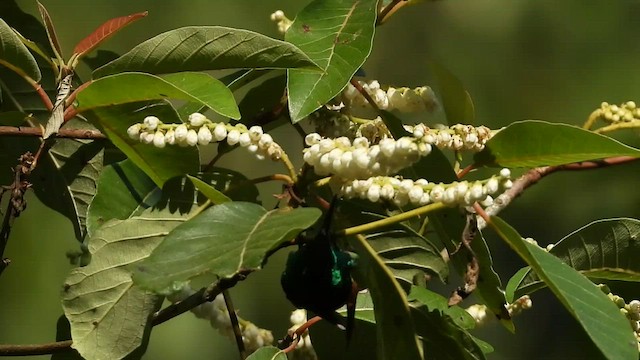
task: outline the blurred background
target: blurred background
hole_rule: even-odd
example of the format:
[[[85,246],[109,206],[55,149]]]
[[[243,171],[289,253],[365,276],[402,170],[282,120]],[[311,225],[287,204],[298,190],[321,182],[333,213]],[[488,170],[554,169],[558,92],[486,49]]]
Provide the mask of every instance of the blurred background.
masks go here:
[[[434,59],[445,65],[464,83],[475,103],[476,123],[497,128],[518,120],[536,119],[580,125],[601,102],[620,103],[629,100],[640,101],[639,1],[579,0],[551,1],[478,1],[459,0],[424,3],[402,9],[383,26],[378,28],[373,53],[364,67],[367,77],[398,86],[434,85],[427,66],[427,59]],[[41,205],[34,196],[30,196],[28,209],[16,222],[5,255],[12,259],[12,265],[0,277],[0,343],[40,343],[54,341],[56,320],[62,313],[59,294],[63,281],[70,269],[65,253],[78,247],[72,227],[66,218]],[[268,16],[279,8],[292,19],[309,1],[293,0],[176,1],[42,0],[53,20],[66,57],[78,41],[107,19],[145,10],[149,11],[148,17],[133,24],[108,41],[103,48],[122,54],[140,42],[167,30],[189,25],[218,25],[249,29],[274,37],[280,37]],[[587,172],[555,173],[528,190],[501,215],[525,236],[534,238],[542,245],[555,242],[572,231],[596,219],[618,217],[640,218],[640,193],[637,188],[640,163]],[[573,320],[545,289],[533,295],[533,308],[514,320],[518,331],[512,335],[495,322],[473,333],[496,347],[489,359],[598,359],[597,352]],[[145,359],[237,359],[234,342],[220,336],[207,322],[186,314],[154,329]],[[277,254],[265,268],[231,290],[240,315],[274,331],[275,338],[281,338],[289,326],[290,305],[280,289],[279,277],[286,254]],[[497,270],[505,283],[523,263],[488,231],[486,236],[495,258]],[[271,164],[258,164],[248,155],[235,152],[220,165],[229,165],[251,177],[267,174]],[[333,342],[342,340],[343,334],[324,328],[317,336],[318,351],[328,355],[327,346],[333,349],[332,359],[357,358]],[[613,286],[627,301],[640,298],[640,286]],[[631,145],[640,146],[638,132],[612,135]],[[19,5],[27,12],[37,15],[35,0],[18,0]],[[292,129],[285,126],[274,133],[274,139],[282,141]],[[376,343],[371,333],[364,329],[358,343]],[[277,186],[261,187],[263,199],[279,191]],[[86,69],[79,74],[86,80],[90,75]],[[288,150],[299,145],[284,143]],[[12,164],[0,164],[4,172]]]

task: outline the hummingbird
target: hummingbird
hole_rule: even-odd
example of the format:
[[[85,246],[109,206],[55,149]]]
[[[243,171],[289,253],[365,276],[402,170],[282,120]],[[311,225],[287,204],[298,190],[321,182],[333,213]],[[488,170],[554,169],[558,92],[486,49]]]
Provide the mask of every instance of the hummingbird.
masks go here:
[[[351,276],[351,271],[355,266],[357,259],[357,255],[340,249],[331,233],[331,223],[337,200],[335,196],[325,217],[322,226],[315,237],[299,242],[297,250],[289,254],[286,267],[281,276],[281,285],[288,299],[294,306],[308,310],[328,321],[346,330],[347,340],[351,338],[355,314],[355,298],[357,294],[357,287]],[[345,325],[343,318],[335,310],[347,304],[347,320]]]

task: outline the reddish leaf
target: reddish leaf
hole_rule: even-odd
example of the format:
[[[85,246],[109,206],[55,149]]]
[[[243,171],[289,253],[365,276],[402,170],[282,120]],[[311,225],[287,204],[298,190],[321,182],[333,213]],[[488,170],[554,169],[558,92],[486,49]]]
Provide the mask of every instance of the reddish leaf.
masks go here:
[[[61,57],[61,52],[60,47],[55,30],[53,23],[45,7],[39,2],[37,2],[38,6],[39,12],[44,23],[47,34],[51,45],[53,49],[57,56],[57,57]]]
[[[77,44],[74,50],[74,54],[76,54],[80,57],[93,50],[98,45],[129,24],[147,15],[147,11],[143,12],[137,13],[126,16],[115,18],[107,21],[100,26],[89,35]]]

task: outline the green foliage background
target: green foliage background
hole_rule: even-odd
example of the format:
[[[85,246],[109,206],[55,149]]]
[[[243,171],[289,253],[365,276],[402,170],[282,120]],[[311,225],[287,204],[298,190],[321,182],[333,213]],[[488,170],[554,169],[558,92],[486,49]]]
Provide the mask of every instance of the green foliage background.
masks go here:
[[[378,31],[372,55],[364,66],[368,77],[399,86],[434,85],[428,70],[427,59],[434,59],[444,64],[465,84],[475,103],[477,123],[496,128],[517,120],[536,119],[580,125],[601,102],[620,103],[627,100],[640,101],[640,49],[637,45],[640,26],[636,16],[640,10],[640,3],[633,1],[481,1],[461,0],[424,3],[403,9]],[[62,282],[71,268],[63,253],[77,248],[72,228],[67,219],[40,204],[30,195],[28,210],[16,221],[6,254],[14,262],[0,278],[0,343],[38,343],[54,341],[56,320],[62,313],[59,297]],[[149,9],[148,17],[134,24],[107,42],[105,48],[121,53],[160,32],[188,25],[218,25],[250,29],[274,37],[280,37],[268,15],[279,8],[291,17],[308,2],[297,0],[173,1],[71,0],[42,0],[55,23],[65,54],[69,54],[77,41],[107,19]],[[529,190],[501,215],[523,235],[533,237],[542,245],[554,242],[575,229],[597,219],[611,217],[640,217],[640,193],[636,190],[640,164],[634,164],[590,172],[554,174]],[[502,359],[578,358],[595,352],[574,321],[545,290],[533,296],[534,308],[516,319],[517,333],[513,336],[497,324],[482,329],[478,335],[494,345],[496,352],[489,358]],[[146,359],[232,359],[237,357],[234,343],[222,337],[205,322],[187,314],[154,329]],[[269,262],[266,270],[255,274],[232,290],[240,315],[272,330],[277,338],[285,333],[291,308],[280,290],[278,278],[286,254],[279,254]],[[504,282],[521,265],[514,254],[488,231],[489,244],[497,261],[496,267]],[[225,159],[225,164],[252,177],[268,173],[270,162],[256,163],[252,157],[237,152]],[[628,300],[640,297],[637,285],[615,289]],[[34,0],[18,0],[23,9],[37,15]],[[625,135],[622,140],[637,147],[640,140],[637,133]],[[264,194],[279,192],[278,185],[260,187]],[[274,132],[274,138],[283,140],[286,129]],[[295,154],[293,161],[300,165],[300,154]],[[284,144],[289,149],[296,149],[297,144]],[[337,349],[336,359],[343,355],[342,349]],[[4,172],[10,164],[0,164]],[[329,343],[318,338],[316,344]],[[88,71],[80,76],[87,80]]]

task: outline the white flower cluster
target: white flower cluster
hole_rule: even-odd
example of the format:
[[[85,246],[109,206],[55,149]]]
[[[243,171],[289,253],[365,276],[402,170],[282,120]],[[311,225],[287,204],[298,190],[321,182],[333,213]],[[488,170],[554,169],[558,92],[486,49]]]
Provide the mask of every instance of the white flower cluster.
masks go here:
[[[492,132],[484,126],[476,127],[468,125],[455,125],[448,128],[432,129],[422,124],[405,127],[413,134],[396,140],[388,137],[380,139],[377,144],[372,145],[367,137],[356,137],[353,141],[344,136],[336,138],[324,138],[315,132],[306,136],[305,143],[309,147],[303,150],[305,162],[314,167],[316,174],[321,175],[333,174],[346,179],[361,179],[377,176],[389,175],[411,165],[421,157],[429,154],[434,146],[459,150],[481,151],[484,147],[487,140],[491,138]]]
[[[368,82],[358,81],[362,86],[370,95],[380,109],[389,111],[394,110],[407,113],[411,113],[429,111],[433,111],[438,108],[438,102],[435,94],[431,88],[427,86],[417,87],[414,90],[406,87],[397,88],[391,87],[382,88],[380,84],[376,79]],[[369,103],[353,85],[348,84],[341,94],[341,100],[346,104],[353,107],[370,107]]]
[[[605,286],[601,287],[606,294],[608,291],[608,296],[619,308],[622,313],[627,317],[634,332],[636,339],[638,342],[638,351],[640,351],[640,300],[632,300],[627,304],[623,298],[610,292],[609,288]]]
[[[293,352],[289,353],[290,359],[297,360],[317,360],[317,355],[312,345],[310,335],[308,330],[306,330],[299,339],[295,349]],[[292,312],[290,319],[293,326],[288,330],[289,335],[291,335],[302,325],[307,322],[307,314],[305,309],[297,309]]]
[[[156,116],[147,116],[142,123],[138,123],[129,127],[127,131],[129,136],[144,143],[153,145],[163,149],[167,144],[172,145],[186,146],[207,145],[213,142],[227,141],[229,145],[239,145],[246,148],[260,159],[267,157],[277,161],[282,157],[283,149],[273,139],[269,134],[263,133],[261,126],[253,126],[249,129],[243,124],[232,125],[221,122],[216,124],[200,113],[194,113],[188,116],[188,123],[178,124],[164,124]]]
[[[492,195],[512,186],[509,169],[501,169],[500,174],[485,180],[454,182],[450,184],[437,183],[431,183],[424,179],[413,180],[396,177],[374,177],[364,180],[353,180],[342,185],[341,194],[346,198],[357,198],[366,199],[372,202],[390,201],[399,206],[410,204],[416,206],[422,206],[432,203],[441,202],[449,206],[459,205],[469,206],[478,201],[484,206],[490,206],[493,201]]]
[[[211,302],[206,302],[190,310],[200,319],[208,319],[212,327],[218,330],[221,335],[234,339],[235,337],[226,305],[222,294],[220,294]],[[259,328],[251,322],[238,317],[239,324],[246,350],[251,353],[261,347],[271,345],[274,340],[272,333],[268,330]],[[168,299],[173,303],[181,301],[195,293],[195,292],[188,284],[169,295]]]
[[[628,101],[620,105],[610,104],[606,102],[601,103],[600,110],[600,114],[603,120],[613,123],[622,122],[629,122],[635,120],[640,120],[640,108],[637,107],[635,102],[631,101]]]
[[[491,314],[486,305],[482,304],[474,304],[465,309],[474,319],[477,325],[480,326],[485,325],[490,322],[497,318],[492,314]],[[515,316],[519,315],[522,311],[530,309],[532,306],[532,302],[529,295],[524,295],[506,306],[510,316]]]
[[[282,34],[285,34],[289,28],[291,26],[292,22],[291,20],[287,18],[282,10],[278,10],[273,13],[272,13],[270,17],[271,21],[276,22],[278,28],[278,32]]]

